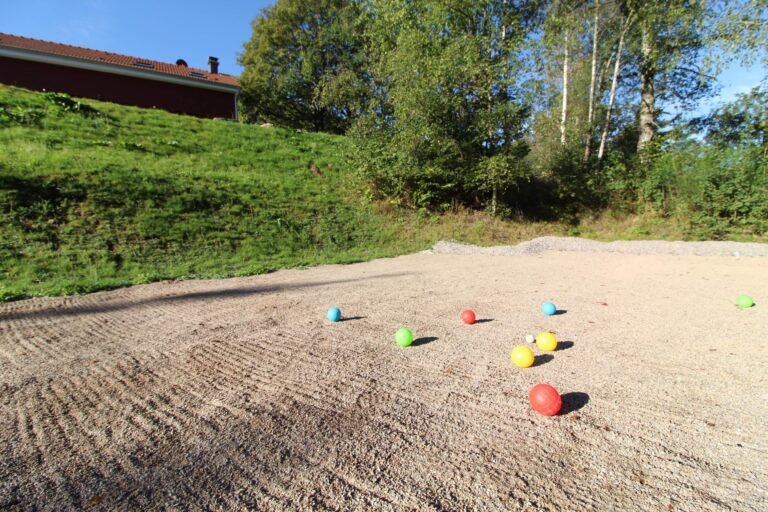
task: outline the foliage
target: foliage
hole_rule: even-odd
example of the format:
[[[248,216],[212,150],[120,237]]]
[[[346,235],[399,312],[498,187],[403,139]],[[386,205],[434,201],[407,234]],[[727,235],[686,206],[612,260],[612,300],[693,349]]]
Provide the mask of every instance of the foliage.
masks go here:
[[[643,183],[644,191],[653,205],[667,215],[679,215],[690,219],[690,229],[699,236],[718,239],[725,237],[729,233],[764,234],[768,232],[768,162],[762,154],[761,148],[753,146],[719,148],[689,141],[673,151],[664,152],[658,157],[651,171],[647,174]]]
[[[685,125],[684,117],[713,92],[714,75],[723,61],[745,49],[759,55],[764,42],[767,10],[758,0],[671,0],[665,3],[648,0],[556,0],[533,3],[525,0],[311,0],[280,0],[254,20],[252,38],[246,46],[243,101],[251,120],[264,120],[298,128],[350,133],[348,162],[367,183],[367,196],[418,209],[444,211],[462,206],[530,218],[576,217],[608,207],[623,211],[653,210],[666,215],[671,209],[676,179],[655,160],[681,148],[669,143]],[[750,106],[742,105],[698,125],[714,145],[742,140],[747,132],[760,136],[761,124],[746,126],[740,119],[758,119],[766,96],[755,93]],[[724,51],[721,59],[712,59],[713,49]]]
[[[250,121],[269,122],[281,126],[342,134],[364,107],[367,91],[365,62],[360,28],[361,12],[358,3],[350,0],[280,0],[266,9],[253,22],[253,33],[239,61],[246,68],[241,78],[242,90],[241,94],[242,112]]]
[[[705,130],[707,141],[719,147],[746,144],[762,147],[768,151],[768,89],[755,87],[749,93],[739,95],[734,102],[722,106],[705,119],[696,121],[694,125]]]
[[[369,27],[368,39],[373,42],[372,79],[376,85],[370,107],[353,129],[353,163],[372,184],[377,193],[415,207],[445,209],[457,201],[478,206],[495,205],[495,198],[527,176],[527,167],[523,160],[528,150],[522,135],[529,112],[528,106],[518,100],[516,72],[521,64],[515,57],[515,49],[526,35],[523,14],[503,1],[490,0],[478,2],[468,1],[423,1],[406,3],[385,1],[370,2],[375,15]]]
[[[708,55],[707,59],[721,66],[736,57],[742,64],[749,65],[761,60],[764,65],[768,65],[768,48],[765,43],[768,39],[768,3],[764,0],[728,0],[721,2],[715,2],[713,8],[716,15],[716,21],[709,29],[709,37],[714,43],[715,50]]]
[[[692,226],[701,229],[715,238],[723,238],[728,232],[740,232],[760,234],[768,233],[768,162],[760,148],[748,147],[721,151],[711,148],[706,149],[699,165],[704,167],[697,180],[696,194],[690,199],[694,214]]]
[[[636,79],[645,72],[650,73],[654,82],[654,92],[658,101],[684,109],[695,107],[697,100],[711,94],[713,84],[710,73],[714,70],[703,57],[711,42],[708,38],[708,28],[714,21],[714,3],[707,0],[670,0],[663,2],[652,0],[624,0],[625,9],[634,13],[638,20],[629,47],[634,56]],[[642,45],[643,32],[649,36],[650,52],[644,55]]]

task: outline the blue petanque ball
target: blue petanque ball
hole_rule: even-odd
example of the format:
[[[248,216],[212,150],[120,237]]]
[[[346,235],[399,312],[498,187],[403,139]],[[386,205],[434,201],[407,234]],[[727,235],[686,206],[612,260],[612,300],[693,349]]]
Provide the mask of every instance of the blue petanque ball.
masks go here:
[[[544,314],[548,316],[552,316],[553,315],[557,312],[557,308],[555,304],[551,302],[546,302],[542,304],[541,309]]]
[[[340,309],[336,307],[334,307],[329,309],[326,316],[327,316],[328,320],[332,321],[333,322],[338,322],[341,318],[342,314]]]

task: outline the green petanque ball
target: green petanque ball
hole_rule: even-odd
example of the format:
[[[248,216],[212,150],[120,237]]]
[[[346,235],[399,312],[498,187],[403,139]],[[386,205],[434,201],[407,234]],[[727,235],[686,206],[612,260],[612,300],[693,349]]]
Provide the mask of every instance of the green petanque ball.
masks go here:
[[[413,334],[409,329],[405,328],[400,328],[395,334],[395,340],[398,345],[405,347],[411,345],[414,339]]]
[[[746,294],[742,294],[737,297],[736,304],[738,308],[742,309],[751,308],[754,304],[753,298]]]

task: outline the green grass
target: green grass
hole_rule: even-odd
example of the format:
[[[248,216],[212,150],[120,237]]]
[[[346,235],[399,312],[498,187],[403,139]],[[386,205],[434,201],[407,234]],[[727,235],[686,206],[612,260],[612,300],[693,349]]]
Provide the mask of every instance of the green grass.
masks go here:
[[[345,138],[201,119],[87,100],[85,108],[66,104],[67,99],[0,85],[0,299],[78,293],[170,278],[233,276],[260,273],[282,267],[356,261],[402,253],[424,246],[423,240],[400,241],[397,235],[400,223],[377,213],[359,197],[358,187],[343,164]],[[319,179],[307,170],[311,161],[325,174]]]
[[[0,300],[81,293],[167,279],[224,277],[262,273],[279,268],[360,261],[418,251],[443,238],[482,245],[509,244],[543,235],[579,235],[597,239],[688,238],[684,225],[655,218],[586,218],[577,229],[564,224],[505,222],[482,213],[466,212],[438,216],[365,201],[364,188],[345,163],[346,139],[342,137],[194,118],[88,100],[82,103],[61,95],[37,93],[0,85]],[[325,175],[318,179],[307,168],[312,161]]]

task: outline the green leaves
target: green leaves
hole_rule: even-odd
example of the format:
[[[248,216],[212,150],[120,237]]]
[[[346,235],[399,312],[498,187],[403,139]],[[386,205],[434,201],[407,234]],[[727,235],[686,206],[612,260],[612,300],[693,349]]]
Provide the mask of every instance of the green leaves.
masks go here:
[[[240,58],[245,70],[241,78],[241,101],[244,115],[252,121],[267,122],[289,127],[336,133],[343,133],[363,108],[367,95],[366,72],[363,37],[359,24],[363,14],[357,2],[346,0],[279,0],[254,20],[252,36]]]
[[[369,29],[369,40],[381,42],[382,48],[374,52],[377,58],[372,64],[374,83],[381,84],[369,109],[352,132],[355,146],[353,161],[383,197],[396,198],[413,207],[441,208],[456,201],[480,205],[491,200],[492,191],[507,188],[511,180],[517,179],[525,165],[508,157],[524,135],[523,127],[529,112],[526,106],[512,100],[519,85],[518,72],[522,65],[516,44],[521,41],[520,34],[504,24],[523,15],[507,1],[489,0],[479,2],[456,0],[445,2],[435,1],[395,2],[382,0],[371,2],[375,15]]]
[[[705,119],[699,122],[702,128],[706,130],[707,141],[722,147],[745,144],[759,146],[768,151],[768,89],[755,87],[749,93],[739,95],[734,102],[722,106]]]

